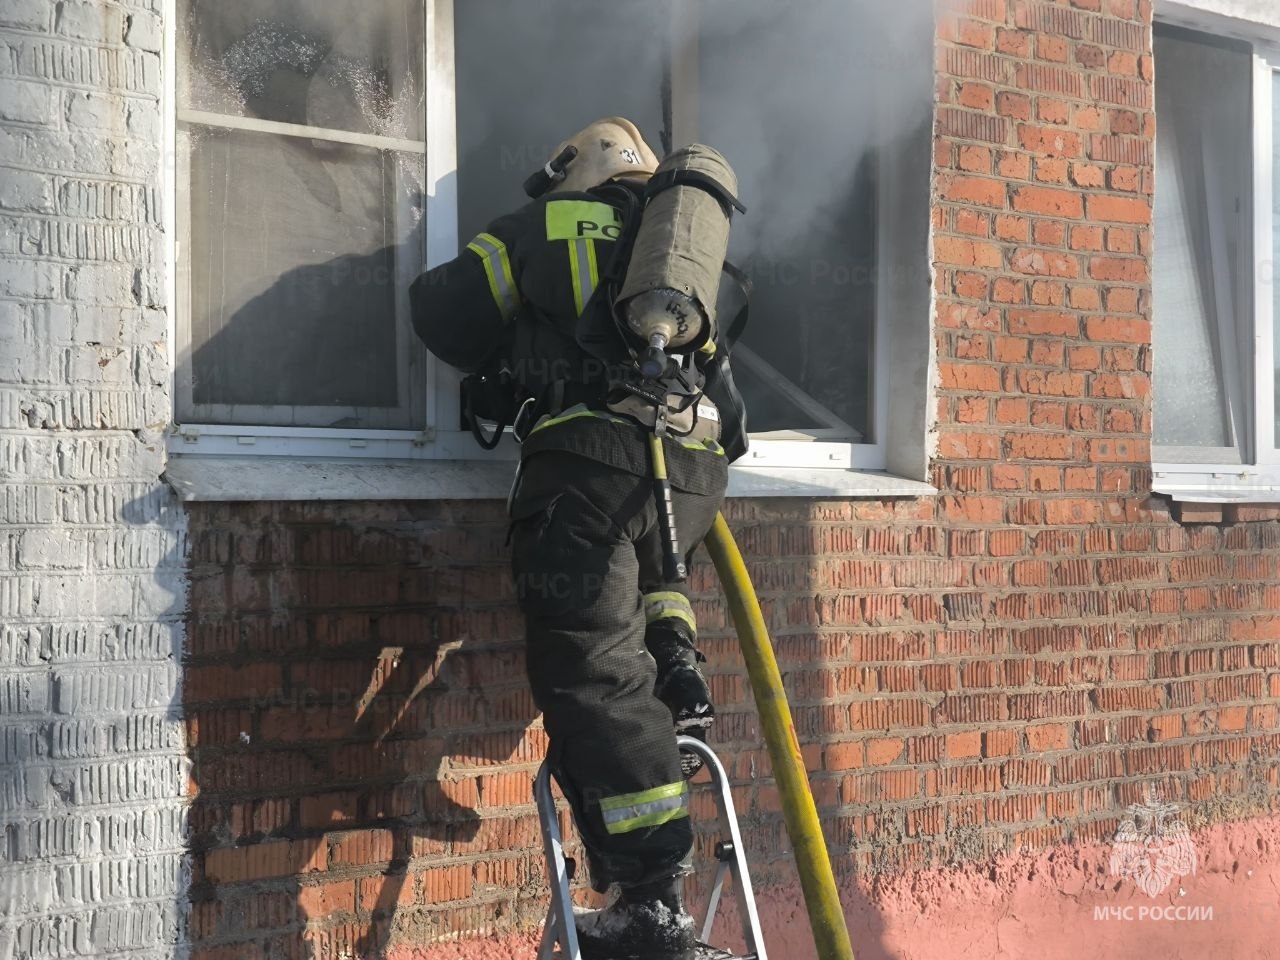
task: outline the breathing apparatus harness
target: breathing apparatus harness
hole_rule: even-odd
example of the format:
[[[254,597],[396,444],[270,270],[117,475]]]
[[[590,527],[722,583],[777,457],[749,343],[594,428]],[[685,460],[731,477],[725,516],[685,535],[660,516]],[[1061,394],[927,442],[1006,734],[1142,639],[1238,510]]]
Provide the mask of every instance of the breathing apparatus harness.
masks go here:
[[[625,185],[607,184],[596,191],[610,197],[617,196],[622,204],[624,229],[598,290],[608,309],[618,341],[625,347],[628,363],[611,366],[607,408],[627,414],[634,408],[628,401],[639,401],[652,411],[640,421],[648,428],[653,490],[663,544],[664,578],[669,582],[684,582],[689,576],[680,545],[663,443],[667,435],[689,435],[697,428],[707,384],[706,370],[698,364],[704,348],[711,346],[714,359],[716,332],[713,321],[687,295],[670,288],[654,288],[645,292],[661,302],[638,319],[625,295],[636,242],[655,196],[682,185],[706,192],[720,205],[727,225],[734,209],[746,213],[740,201],[718,181],[697,171],[660,169],[643,186],[643,205]],[[741,284],[747,278],[721,258],[718,269],[728,269]],[[734,322],[735,339],[745,325],[746,305]],[[579,344],[590,335],[579,323]],[[719,360],[727,360],[727,347]]]
[[[724,159],[709,148],[693,145],[669,157],[642,186],[613,180],[588,191],[618,209],[622,229],[596,287],[579,316],[574,334],[577,344],[605,373],[587,385],[556,380],[542,395],[526,395],[502,358],[462,381],[463,416],[478,443],[487,450],[497,446],[507,425],[521,442],[544,412],[557,413],[573,402],[595,402],[648,428],[653,491],[664,548],[664,577],[670,582],[685,582],[688,573],[680,547],[663,443],[666,436],[691,436],[704,416],[721,423],[717,406],[731,407],[736,431],[726,452],[732,460],[745,449],[745,415],[728,367],[729,350],[745,328],[750,281],[724,259],[732,213],[746,210],[733,192],[737,182]],[[722,270],[743,288],[744,304],[723,336],[718,336],[714,320],[716,288]],[[535,200],[565,178],[565,170],[579,153],[572,144],[524,182],[525,193]],[[700,228],[711,239],[698,250],[676,250],[682,237]],[[669,191],[685,188],[698,192],[663,209],[656,201]],[[680,271],[697,253],[705,260],[688,276]],[[724,174],[718,178],[697,167],[709,163]],[[635,270],[638,240],[644,245],[640,268]],[[676,218],[703,219],[676,229]],[[487,437],[480,419],[496,423]],[[710,406],[700,403],[710,392],[714,397]]]

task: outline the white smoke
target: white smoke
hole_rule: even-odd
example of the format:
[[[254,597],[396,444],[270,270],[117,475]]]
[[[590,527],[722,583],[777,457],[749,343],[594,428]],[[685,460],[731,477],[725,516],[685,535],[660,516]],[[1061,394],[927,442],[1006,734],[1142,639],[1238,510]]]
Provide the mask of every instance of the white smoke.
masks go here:
[[[579,0],[467,0],[455,3],[459,162],[460,231],[467,236],[524,201],[519,184],[548,158],[557,143],[596,118],[619,114],[634,120],[660,156],[671,138],[697,139],[721,150],[735,169],[748,215],[734,219],[729,256],[754,279],[753,320],[743,343],[767,363],[739,375],[756,430],[851,426],[848,435],[872,439],[873,333],[885,284],[927,277],[924,246],[933,73],[933,0]],[[887,249],[877,241],[885,217],[901,217],[918,228],[919,241],[910,252]],[[908,203],[897,203],[885,193],[884,169],[913,171]],[[719,314],[726,319],[736,314],[735,289],[725,284]]]
[[[693,50],[698,77],[696,90],[673,90],[670,95],[697,99],[698,138],[724,152],[736,170],[750,215],[735,223],[735,251],[777,247],[831,218],[836,199],[846,194],[862,157],[927,122],[931,108],[933,10],[931,0],[698,0],[467,0],[455,3],[459,154],[463,193],[483,194],[474,203],[486,207],[464,215],[465,231],[521,202],[520,181],[548,157],[557,143],[596,118],[621,114],[636,121],[659,156],[663,155],[665,71],[673,52]],[[673,23],[694,24],[694,47]],[[673,17],[673,3],[687,12]]]
[[[673,145],[672,117],[697,113],[697,129],[674,132],[721,149],[736,170],[747,215],[734,220],[730,255],[756,279],[752,326],[744,342],[777,373],[744,385],[757,429],[811,428],[835,421],[869,437],[874,329],[885,283],[928,276],[922,246],[899,252],[879,243],[880,228],[891,218],[905,219],[925,237],[929,135],[933,98],[933,0],[453,0],[459,228],[463,240],[523,203],[522,181],[547,160],[556,144],[594,119],[617,114],[635,120],[659,155]],[[426,76],[423,60],[424,0],[378,0],[356,7],[309,0],[180,0],[181,106],[416,140],[432,135],[424,123]],[[416,223],[424,172],[421,153],[400,152],[398,235]],[[334,204],[333,172],[297,174],[322,207]],[[908,169],[916,179],[908,193],[885,194],[883,172]],[[793,401],[798,396],[815,402],[802,411]]]
[[[908,134],[930,117],[932,7],[929,0],[802,0],[786,3],[773,0],[700,0],[699,135],[730,157],[751,213],[735,223],[735,251],[775,252],[800,236],[822,232],[838,226],[840,201],[848,195],[860,161],[876,149]]]

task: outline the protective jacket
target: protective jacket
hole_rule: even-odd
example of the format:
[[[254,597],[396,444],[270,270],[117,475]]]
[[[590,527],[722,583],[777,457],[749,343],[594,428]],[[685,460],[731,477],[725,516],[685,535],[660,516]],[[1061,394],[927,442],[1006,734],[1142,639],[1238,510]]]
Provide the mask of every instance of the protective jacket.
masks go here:
[[[640,476],[650,470],[645,447],[634,442],[639,425],[606,409],[604,397],[613,365],[631,362],[610,314],[607,297],[596,295],[624,229],[625,190],[632,192],[638,207],[642,187],[615,183],[588,192],[554,192],[496,220],[470,242],[459,257],[421,275],[410,288],[413,326],[434,354],[465,373],[502,366],[511,371],[522,399],[529,399],[530,428],[524,441],[523,456],[550,449],[574,453]],[[670,472],[693,490],[723,482],[723,465],[708,467],[708,455],[731,460],[745,450],[745,425],[723,342],[711,341],[700,359],[709,371],[706,393],[721,421],[720,442],[671,437],[665,442]]]

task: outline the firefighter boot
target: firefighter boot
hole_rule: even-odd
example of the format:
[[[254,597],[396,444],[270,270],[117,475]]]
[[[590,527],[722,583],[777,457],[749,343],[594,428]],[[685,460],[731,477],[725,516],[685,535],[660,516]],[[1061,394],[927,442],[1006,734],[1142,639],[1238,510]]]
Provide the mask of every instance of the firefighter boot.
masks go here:
[[[681,621],[664,620],[651,624],[646,633],[646,644],[657,665],[657,675],[654,694],[671,712],[676,735],[689,735],[705,742],[709,728],[714,720],[714,708],[707,682],[697,663],[705,658],[697,652]],[[680,755],[682,772],[686,780],[695,775],[702,765],[702,759],[693,753],[682,751]]]
[[[603,909],[578,915],[576,922],[580,950],[583,960],[695,960],[696,942],[693,919],[684,907],[678,876],[638,885],[619,885],[617,897]]]

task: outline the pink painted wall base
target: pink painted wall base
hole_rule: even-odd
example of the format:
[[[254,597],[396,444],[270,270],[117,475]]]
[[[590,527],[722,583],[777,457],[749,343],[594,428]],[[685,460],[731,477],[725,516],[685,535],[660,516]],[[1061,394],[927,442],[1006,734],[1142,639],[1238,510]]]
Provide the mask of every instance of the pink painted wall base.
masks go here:
[[[1272,960],[1280,957],[1280,818],[1274,816],[1215,826],[1186,835],[1194,854],[1195,870],[1179,877],[1168,844],[1153,842],[1131,862],[1137,875],[1147,863],[1150,888],[1163,887],[1150,897],[1135,878],[1111,872],[1117,844],[1063,845],[1032,855],[1006,857],[889,877],[848,890],[844,900],[857,960],[1077,960],[1082,957],[1182,960]],[[792,960],[815,960],[807,918],[797,892],[763,891],[758,899],[770,957]],[[538,936],[532,934],[416,947],[404,944],[387,952],[388,960],[533,960]],[[727,912],[717,929],[735,931],[736,919]]]

